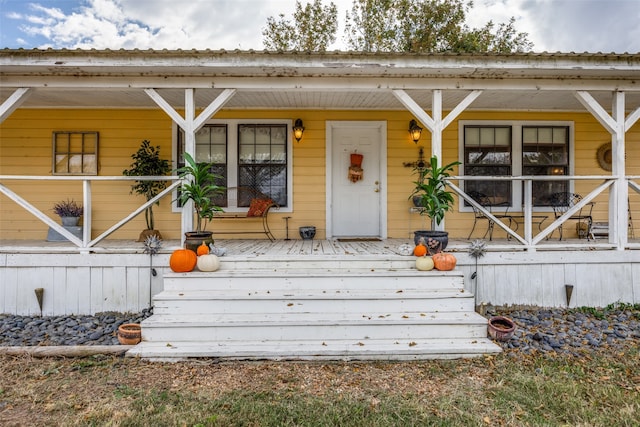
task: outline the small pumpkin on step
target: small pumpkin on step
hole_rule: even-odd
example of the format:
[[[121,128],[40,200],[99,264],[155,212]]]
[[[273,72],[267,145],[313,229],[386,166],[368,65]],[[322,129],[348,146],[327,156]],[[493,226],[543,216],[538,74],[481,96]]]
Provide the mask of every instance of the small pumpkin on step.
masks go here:
[[[210,254],[206,254],[198,257],[197,262],[197,267],[200,271],[207,272],[211,272],[216,271],[220,268],[220,263],[219,259],[216,255]]]
[[[201,245],[197,247],[197,254],[198,256],[205,255],[209,254],[210,252],[209,246],[203,241]]]
[[[433,270],[434,266],[434,262],[432,257],[430,256],[421,256],[416,258],[416,266],[417,270],[422,271],[429,271]]]
[[[169,261],[171,270],[175,272],[188,272],[192,271],[195,267],[197,262],[197,256],[195,252],[189,249],[176,249],[171,255]]]
[[[457,261],[456,257],[450,253],[440,252],[433,255],[432,257],[434,264],[435,268],[440,271],[449,271],[454,269],[456,265]]]

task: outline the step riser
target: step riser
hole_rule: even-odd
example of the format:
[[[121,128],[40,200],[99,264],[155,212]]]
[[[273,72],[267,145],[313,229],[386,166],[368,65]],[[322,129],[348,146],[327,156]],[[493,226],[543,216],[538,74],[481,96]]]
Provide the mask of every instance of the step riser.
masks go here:
[[[232,313],[244,313],[248,314],[259,313],[316,313],[371,312],[382,312],[386,311],[390,313],[413,312],[460,312],[474,310],[474,298],[449,298],[428,300],[422,299],[400,300],[361,299],[355,300],[247,300],[183,300],[155,301],[154,306],[154,315],[181,313],[201,314]]]
[[[365,259],[361,258],[353,259],[318,259],[316,257],[293,259],[278,259],[259,257],[249,259],[242,257],[228,257],[224,256],[219,258],[221,265],[220,269],[225,271],[238,270],[244,271],[259,270],[294,270],[298,269],[317,270],[327,270],[329,269],[351,271],[356,270],[375,270],[379,269],[398,270],[405,270],[412,269],[417,272],[415,269],[415,257],[400,257],[396,259]]]
[[[263,359],[278,360],[407,360],[446,359],[466,357],[474,357],[500,352],[500,347],[485,338],[475,339],[469,340],[462,339],[406,340],[374,341],[368,340],[360,346],[358,342],[337,340],[318,342],[303,341],[299,342],[282,342],[277,345],[271,345],[260,342],[235,342],[223,343],[208,341],[163,343],[153,343],[144,341],[126,354],[130,356],[139,356],[164,360],[173,360],[192,357],[214,357],[223,360],[259,360]]]
[[[181,327],[177,325],[169,327],[163,327],[156,325],[149,327],[143,324],[142,333],[143,341],[164,341],[168,342],[193,341],[237,342],[250,341],[272,342],[276,344],[283,341],[288,342],[299,340],[308,340],[312,337],[319,342],[340,339],[366,343],[367,339],[380,340],[405,339],[416,340],[442,338],[456,339],[461,338],[471,339],[475,337],[486,337],[487,332],[486,325],[443,325],[433,326],[402,324],[370,325],[323,325],[319,326],[305,325],[286,325],[264,326],[256,325],[236,326],[214,325],[197,327],[185,325]]]
[[[230,276],[216,273],[199,273],[187,279],[183,277],[164,277],[164,289],[171,291],[205,290],[216,289],[221,290],[225,289],[242,290],[249,292],[261,292],[283,290],[305,291],[310,290],[316,291],[324,289],[357,290],[367,289],[372,291],[383,290],[391,290],[395,291],[417,289],[415,290],[463,289],[463,277],[437,276],[427,278],[419,276],[400,277],[359,275],[355,276],[322,276],[324,277],[282,275],[242,276]]]

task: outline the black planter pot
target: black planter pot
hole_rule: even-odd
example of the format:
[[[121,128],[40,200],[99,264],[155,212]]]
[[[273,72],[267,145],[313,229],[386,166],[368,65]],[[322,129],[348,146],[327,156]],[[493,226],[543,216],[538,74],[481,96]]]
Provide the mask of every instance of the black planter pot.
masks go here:
[[[205,231],[201,232],[185,232],[185,248],[197,252],[197,248],[204,242],[206,245],[210,245],[214,243],[212,236],[213,232],[209,231]]]
[[[447,247],[448,243],[448,232],[444,231],[428,230],[415,230],[414,233],[414,243],[417,245],[422,239],[428,250],[430,254],[432,254],[443,251]]]

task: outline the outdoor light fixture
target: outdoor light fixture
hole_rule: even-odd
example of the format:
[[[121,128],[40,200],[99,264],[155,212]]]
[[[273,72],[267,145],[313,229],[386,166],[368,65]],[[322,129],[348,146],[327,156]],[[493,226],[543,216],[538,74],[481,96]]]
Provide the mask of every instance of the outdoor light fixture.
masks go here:
[[[303,135],[305,129],[303,125],[303,123],[301,119],[296,119],[293,129],[293,133],[296,140],[298,142],[300,141]]]
[[[422,128],[418,126],[417,122],[415,120],[411,120],[409,124],[409,132],[413,141],[417,144],[421,136]]]

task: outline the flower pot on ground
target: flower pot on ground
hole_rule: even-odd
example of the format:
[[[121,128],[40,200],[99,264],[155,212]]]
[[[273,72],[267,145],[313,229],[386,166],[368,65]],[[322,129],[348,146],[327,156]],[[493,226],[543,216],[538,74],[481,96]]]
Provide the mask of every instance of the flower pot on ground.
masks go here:
[[[413,191],[409,197],[420,209],[420,214],[428,216],[431,221],[431,230],[419,230],[415,232],[414,243],[416,244],[420,243],[420,238],[424,239],[424,244],[435,253],[445,249],[448,242],[448,232],[436,230],[436,226],[440,224],[444,218],[445,213],[453,208],[454,199],[452,192],[446,190],[446,181],[455,166],[461,164],[457,160],[444,166],[438,166],[438,157],[432,156],[428,164],[422,167],[415,167],[414,172],[419,176],[415,182]],[[430,247],[428,239],[432,239]]]
[[[206,243],[213,243],[212,233],[205,230],[207,223],[212,219],[216,212],[221,212],[223,209],[216,205],[213,200],[224,191],[225,187],[215,184],[223,178],[212,173],[211,169],[213,165],[210,163],[197,163],[188,153],[184,153],[185,162],[185,166],[178,169],[178,173],[183,182],[179,189],[179,195],[178,200],[183,207],[190,200],[193,205],[193,211],[196,217],[196,229],[184,234],[187,239],[199,239],[199,241],[193,240],[196,244],[195,248],[188,247],[195,251],[204,239]]]
[[[160,158],[160,146],[152,147],[150,141],[144,140],[137,152],[131,155],[134,160],[129,169],[123,171],[123,175],[128,176],[163,176],[168,174],[172,170],[168,160]],[[138,180],[131,188],[131,193],[135,193],[144,196],[148,202],[165,189],[167,185],[167,181]],[[147,229],[140,234],[138,241],[144,241],[151,236],[155,236],[159,239],[162,239],[161,233],[155,229],[153,209],[153,205],[150,205],[145,211],[145,218]],[[155,205],[160,205],[158,200]]]
[[[500,341],[508,341],[513,335],[515,331],[516,327],[515,323],[510,319],[506,317],[502,316],[494,316],[489,319],[488,326],[488,332],[491,338]]]
[[[117,336],[120,344],[125,345],[134,345],[138,344],[141,340],[141,326],[138,324],[129,323],[131,324],[124,324],[120,325],[117,332]]]

